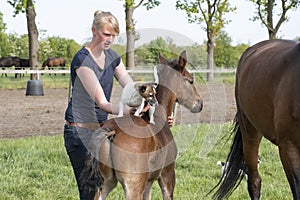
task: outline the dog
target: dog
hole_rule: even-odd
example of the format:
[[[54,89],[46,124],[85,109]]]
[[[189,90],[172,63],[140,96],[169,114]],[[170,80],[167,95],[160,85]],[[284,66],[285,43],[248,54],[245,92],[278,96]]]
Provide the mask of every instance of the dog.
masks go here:
[[[221,171],[222,173],[222,177],[225,177],[226,174],[225,174],[227,171],[227,167],[229,163],[227,162],[217,161],[217,165],[222,167]],[[247,175],[248,177],[247,172],[247,170],[246,170],[242,172],[246,179],[247,181]],[[259,168],[261,161],[260,156],[258,156],[258,168]]]
[[[150,107],[149,111],[150,121],[151,124],[155,124],[154,118],[154,114],[155,108],[158,104],[155,94],[156,94],[156,91],[157,83],[152,83],[134,82],[130,82],[123,88],[121,99],[119,103],[119,110],[118,117],[122,117],[123,116],[123,112],[124,106],[125,104],[129,106],[130,107],[138,107],[135,113],[134,114],[135,116],[139,116],[143,108],[144,108],[145,102],[149,103]]]

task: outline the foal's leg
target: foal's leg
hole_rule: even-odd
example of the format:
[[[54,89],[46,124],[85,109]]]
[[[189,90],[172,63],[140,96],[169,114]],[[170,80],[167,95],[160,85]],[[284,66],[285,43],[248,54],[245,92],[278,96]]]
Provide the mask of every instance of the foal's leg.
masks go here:
[[[99,194],[99,198],[95,198],[95,200],[105,200],[108,194],[116,187],[117,183],[117,181],[114,175],[114,174],[113,170],[109,167],[104,165],[101,166],[101,171],[104,178],[104,181],[102,186],[102,190]]]
[[[148,181],[146,184],[145,189],[143,195],[143,200],[151,200],[151,190],[153,183],[153,181]]]
[[[162,192],[163,200],[172,200],[173,198],[174,189],[175,185],[175,176],[174,163],[173,163],[168,166],[164,168],[161,174],[161,176],[158,180],[160,187]]]
[[[245,116],[240,111],[239,122],[241,131],[243,139],[243,151],[245,164],[247,168],[248,172],[248,192],[252,200],[257,200],[260,198],[261,184],[261,179],[258,170],[258,153],[259,145],[261,141],[262,137]]]
[[[125,199],[128,200],[142,200],[145,187],[148,177],[148,175],[147,174],[139,173],[141,174],[135,173],[137,174],[131,174],[124,172],[125,173],[120,172],[118,174],[117,172],[117,177],[121,184],[125,192]]]
[[[284,140],[278,144],[279,148],[280,157],[291,189],[293,196],[294,199],[300,199],[300,152],[299,141],[296,140],[298,139],[290,140],[286,139],[288,140]],[[287,134],[293,134],[291,133],[284,133]]]

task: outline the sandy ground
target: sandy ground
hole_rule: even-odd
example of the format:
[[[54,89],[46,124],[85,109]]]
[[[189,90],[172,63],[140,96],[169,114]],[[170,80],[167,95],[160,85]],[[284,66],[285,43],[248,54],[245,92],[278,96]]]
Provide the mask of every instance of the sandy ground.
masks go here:
[[[44,88],[44,96],[25,96],[26,90],[24,89],[12,90],[0,90],[0,137],[5,138],[23,137],[37,135],[54,135],[63,134],[64,118],[64,114],[68,100],[68,89],[54,89]],[[176,124],[209,123],[221,123],[232,120],[236,111],[234,96],[234,85],[226,85],[212,84],[210,85],[200,85],[198,88],[201,96],[204,102],[204,107],[202,113],[193,114],[181,106],[177,106],[176,119],[175,117]],[[120,97],[121,91],[121,87],[115,87],[112,96],[112,102],[117,103]]]

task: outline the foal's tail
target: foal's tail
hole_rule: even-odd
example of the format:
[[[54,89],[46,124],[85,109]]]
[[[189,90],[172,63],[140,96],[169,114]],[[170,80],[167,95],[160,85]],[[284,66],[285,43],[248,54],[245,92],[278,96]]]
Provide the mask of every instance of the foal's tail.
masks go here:
[[[81,177],[80,177],[82,185],[87,192],[88,194],[89,199],[94,199],[94,195],[95,196],[97,191],[101,190],[101,185],[103,184],[104,180],[102,176],[101,177],[100,169],[99,160],[96,158],[90,153],[89,153],[86,158],[84,168],[81,173]]]
[[[236,188],[237,188],[244,176],[243,171],[245,170],[245,166],[243,154],[243,150],[242,137],[238,120],[237,116],[238,112],[235,117],[234,123],[234,127],[232,131],[235,135],[233,143],[229,154],[227,158],[227,162],[226,169],[217,185],[210,191],[212,191],[218,187],[220,187],[218,189],[213,196],[213,199],[217,199],[219,200],[224,198],[228,198]]]
[[[104,182],[104,179],[101,172],[100,167],[100,160],[101,152],[99,151],[104,151],[104,148],[109,151],[110,145],[110,143],[113,139],[114,135],[114,131],[108,128],[102,128],[95,132],[91,140],[91,143],[88,149],[90,151],[89,152],[86,158],[83,170],[82,169],[80,176],[82,186],[87,192],[89,199],[94,199],[95,195],[102,190],[102,186]],[[110,152],[106,152],[104,153],[108,153]]]

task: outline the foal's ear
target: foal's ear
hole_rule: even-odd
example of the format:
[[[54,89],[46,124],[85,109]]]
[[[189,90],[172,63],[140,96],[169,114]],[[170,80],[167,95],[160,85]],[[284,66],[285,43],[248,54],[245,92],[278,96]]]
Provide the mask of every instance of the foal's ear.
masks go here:
[[[186,50],[182,51],[179,57],[178,64],[180,67],[185,68],[187,61],[186,51],[184,51]]]
[[[159,63],[162,64],[168,63],[167,62],[168,60],[159,53],[158,55],[159,59]]]

